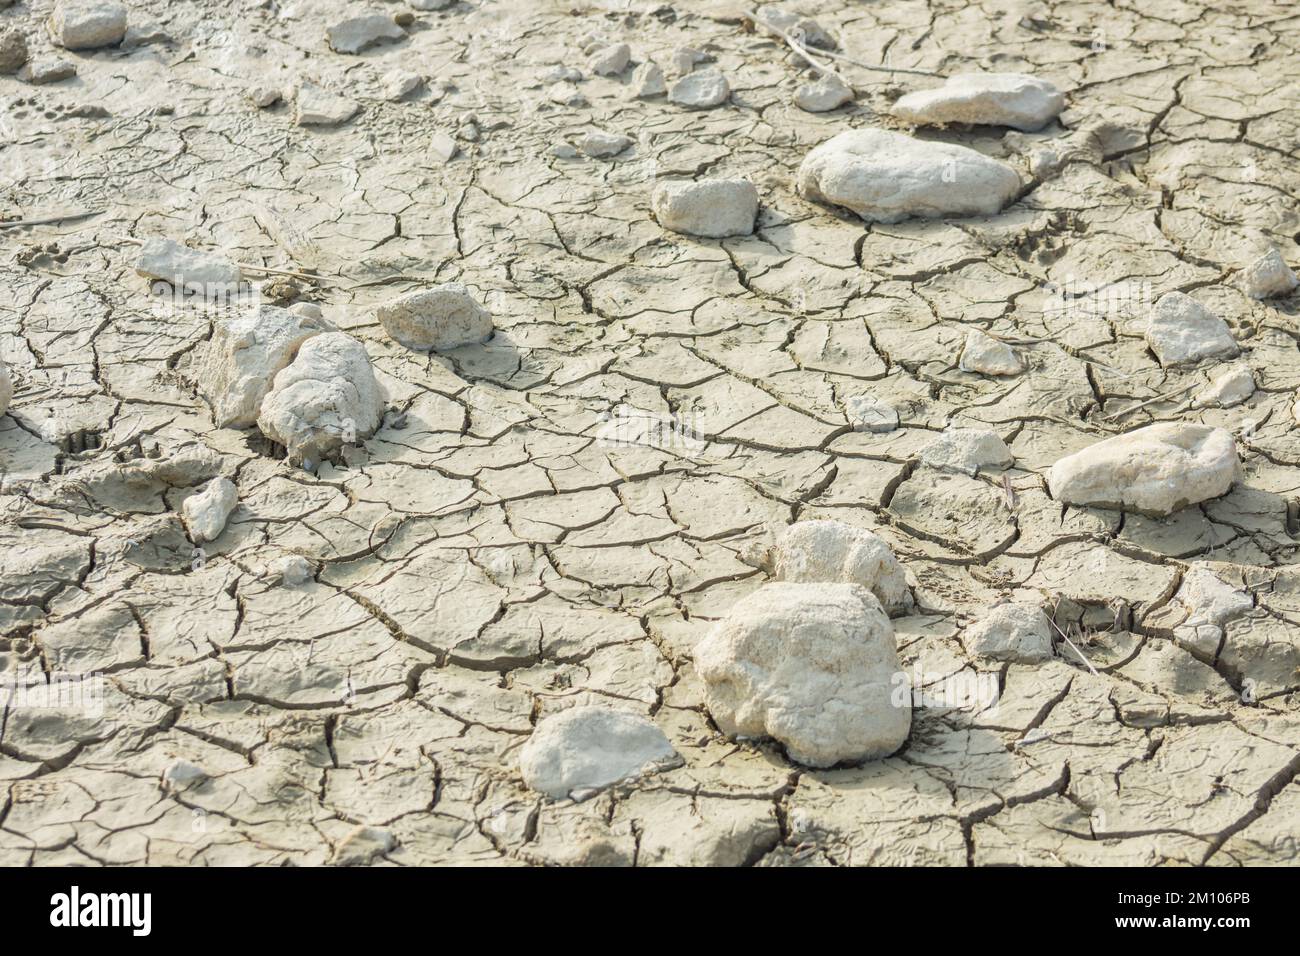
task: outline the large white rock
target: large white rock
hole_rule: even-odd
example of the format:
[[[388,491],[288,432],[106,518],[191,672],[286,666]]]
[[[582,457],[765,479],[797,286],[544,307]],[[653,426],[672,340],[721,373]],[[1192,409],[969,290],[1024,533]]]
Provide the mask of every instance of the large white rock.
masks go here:
[[[345,19],[328,27],[326,33],[329,46],[336,52],[354,54],[376,45],[397,42],[405,38],[405,32],[390,15],[380,13],[369,13]]]
[[[809,199],[850,209],[868,221],[894,223],[911,216],[927,217],[989,215],[999,211],[1021,190],[1020,176],[1009,166],[963,146],[919,140],[897,133],[874,128],[845,131],[814,148],[802,162],[798,175],[798,189]]]
[[[126,34],[128,11],[124,5],[110,0],[60,0],[53,11],[50,21],[50,30],[54,43],[68,50],[91,49],[119,44]]]
[[[185,499],[182,506],[183,518],[192,540],[197,544],[217,539],[224,529],[229,515],[238,504],[238,490],[236,485],[227,478],[218,477],[211,480],[203,490]]]
[[[291,461],[312,469],[323,460],[336,457],[342,446],[368,438],[379,426],[384,412],[384,395],[375,377],[369,357],[362,343],[345,333],[327,332],[308,339],[301,347],[295,360],[275,376],[273,387],[262,403],[257,425],[267,437],[285,446]]]
[[[1064,96],[1053,83],[1029,75],[1013,73],[967,73],[950,76],[940,88],[906,94],[894,104],[891,112],[900,119],[919,125],[940,125],[954,123],[1007,126],[1024,131],[1038,130],[1056,117],[1064,107]]]
[[[893,627],[873,594],[856,584],[769,583],[740,601],[695,648],[695,668],[705,685],[705,704],[721,731],[730,735],[774,738],[783,744],[791,759],[808,766],[822,767],[889,756],[905,743],[911,721],[910,699],[898,706],[892,693],[899,666]]]
[[[694,182],[678,181],[661,182],[654,190],[651,203],[653,211],[660,225],[674,232],[702,237],[717,238],[752,234],[758,207],[757,191],[750,181],[742,179],[712,179]]]
[[[1147,343],[1163,367],[1170,367],[1195,363],[1208,358],[1231,357],[1238,355],[1239,349],[1227,325],[1198,301],[1180,292],[1171,292],[1164,295],[1153,305],[1145,334]]]
[[[1224,429],[1195,424],[1157,423],[1102,441],[1056,462],[1048,471],[1047,482],[1053,497],[1061,503],[1119,509],[1155,516],[1166,516],[1186,506],[1226,494],[1238,476],[1239,466],[1234,437]]]
[[[203,346],[193,375],[200,393],[212,408],[214,423],[219,427],[243,427],[255,424],[264,398],[271,387],[273,377],[293,360],[303,342],[329,329],[328,324],[319,318],[276,307],[266,305],[231,317],[218,317],[211,340]]]
[[[462,345],[482,342],[493,334],[493,325],[490,313],[474,299],[465,286],[459,283],[446,283],[432,288],[411,292],[393,299],[377,308],[376,316],[391,337],[406,347],[418,350],[455,348]]]
[[[1260,300],[1287,295],[1299,285],[1300,281],[1285,261],[1279,251],[1274,247],[1254,261],[1242,271],[1239,280],[1242,289],[1251,297]]]
[[[1014,462],[1014,457],[1002,438],[992,430],[971,428],[949,428],[923,449],[920,456],[922,463],[941,471],[954,471],[974,476],[980,472],[1010,467]]]
[[[1020,663],[1037,663],[1053,657],[1050,622],[1040,608],[1018,603],[1004,603],[990,608],[982,619],[967,627],[964,634],[964,644],[970,654],[984,659]]]
[[[0,416],[6,413],[13,396],[14,390],[12,378],[8,368],[4,362],[0,359]]]
[[[180,289],[192,290],[209,297],[219,294],[232,294],[239,289],[242,274],[238,265],[221,256],[192,249],[167,238],[153,237],[143,241],[135,267],[138,274],[147,278],[164,281]]]
[[[870,590],[887,611],[901,608],[906,592],[906,580],[904,570],[887,543],[872,532],[835,520],[799,521],[788,527],[778,538],[772,552],[773,575],[777,580],[810,583],[844,583],[857,584]]]
[[[971,329],[968,333],[959,361],[959,368],[964,371],[969,371],[987,375],[1002,376],[1016,375],[1023,371],[1023,366],[1013,349],[1007,344],[991,337],[979,329]]]
[[[578,792],[597,790],[619,782],[662,770],[680,762],[680,758],[662,731],[648,719],[632,713],[599,706],[577,706],[541,719],[530,737],[521,748],[519,762],[525,785],[557,800]]]

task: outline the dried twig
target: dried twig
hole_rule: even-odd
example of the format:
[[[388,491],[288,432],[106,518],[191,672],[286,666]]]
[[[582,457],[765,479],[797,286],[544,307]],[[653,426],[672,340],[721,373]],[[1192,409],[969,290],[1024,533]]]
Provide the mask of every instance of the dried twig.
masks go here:
[[[1055,621],[1056,614],[1059,609],[1060,597],[1053,609],[1053,613],[1049,618],[1049,622],[1061,637],[1074,651],[1091,672],[1095,676],[1099,676],[1098,672],[1088,659],[1083,655],[1079,649],[1068,637]]]
[[[1198,382],[1193,382],[1181,388],[1158,396],[1110,415],[1101,417],[1097,421],[1109,421],[1126,415],[1143,408],[1178,396],[1197,386]]]
[[[782,37],[795,53],[824,75],[834,76],[849,85],[839,74],[815,59],[814,55],[800,40],[760,18],[756,13],[746,9],[744,13],[755,25],[775,35]],[[945,74],[937,72],[914,68],[891,67],[858,61],[836,51],[818,49],[815,55],[822,56],[864,69],[878,72],[899,73],[945,78]]]
[[[272,268],[249,263],[235,262],[236,266],[245,271],[285,276],[303,279],[314,283],[321,284],[326,282],[326,277],[295,271]],[[128,236],[112,236],[114,240],[127,244],[142,245],[144,240]]]
[[[97,210],[74,211],[66,213],[37,218],[5,221],[0,221],[0,228],[12,228],[35,225],[49,224],[76,219],[85,218],[103,213],[103,209]]]

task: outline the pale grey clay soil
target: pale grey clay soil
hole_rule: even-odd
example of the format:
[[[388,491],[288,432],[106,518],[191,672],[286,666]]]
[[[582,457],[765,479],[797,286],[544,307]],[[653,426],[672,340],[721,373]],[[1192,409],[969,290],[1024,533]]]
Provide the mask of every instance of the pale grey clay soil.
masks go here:
[[[0,407],[0,864],[1239,865],[1300,862],[1300,301],[1292,271],[1300,264],[1300,10],[1291,2],[803,0],[758,11],[722,0],[0,1]]]

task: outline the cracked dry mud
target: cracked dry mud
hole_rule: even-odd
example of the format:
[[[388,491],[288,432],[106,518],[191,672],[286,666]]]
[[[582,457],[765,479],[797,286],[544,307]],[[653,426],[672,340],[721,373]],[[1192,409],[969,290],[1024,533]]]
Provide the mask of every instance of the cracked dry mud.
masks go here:
[[[4,75],[1,354],[16,388],[0,427],[0,668],[10,679],[103,675],[99,709],[9,704],[0,717],[0,864],[1186,864],[1243,865],[1300,861],[1300,435],[1291,409],[1300,380],[1300,297],[1250,298],[1238,275],[1272,247],[1295,268],[1300,16],[1288,2],[1040,3],[809,0],[789,7],[814,18],[853,60],[917,72],[882,72],[828,57],[857,98],[825,113],[798,109],[795,92],[819,78],[788,46],[725,3],[464,2],[447,4],[132,0],[122,45],[71,53],[50,44],[48,0],[23,0],[0,13],[28,42],[32,79]],[[691,655],[710,628],[771,578],[756,555],[793,521],[828,517],[880,534],[903,564],[912,598],[893,620],[901,667],[920,687],[907,743],[894,755],[859,765],[806,770],[769,740],[728,740],[711,720]],[[169,238],[230,260],[322,277],[251,275],[265,302],[305,298],[365,346],[387,400],[384,421],[313,472],[295,466],[253,426],[217,428],[192,376],[220,310],[172,299],[134,271],[140,248],[122,239]],[[797,194],[798,166],[815,146],[852,127],[914,132],[889,112],[897,98],[972,70],[1033,74],[1061,88],[1066,110],[1037,133],[958,125],[914,135],[973,148],[1016,169],[1024,186],[991,217],[872,224]],[[1044,481],[1051,464],[1100,440],[1155,422],[1203,423],[1235,432],[1242,471],[1229,493],[1162,518],[1056,503]],[[592,703],[650,718],[681,760],[576,801],[526,789],[518,756],[541,719]],[[383,332],[376,306],[445,281],[463,283],[493,314],[492,338],[433,354],[408,350]],[[754,234],[707,240],[665,231],[650,213],[656,181],[748,178],[760,196]],[[1225,321],[1242,354],[1162,367],[1144,337],[1152,302],[1177,290]],[[1023,664],[974,656],[974,628],[1005,598],[1054,615],[1050,657]],[[921,456],[945,428],[993,431],[1015,456],[1012,466],[933,468]],[[223,532],[197,550],[182,519],[185,501],[222,475],[239,489]],[[666,96],[688,70],[717,71],[730,93],[720,106],[690,109]],[[354,56],[329,49],[326,27],[379,13],[383,37]],[[974,330],[1015,350],[996,375],[963,369]],[[997,701],[955,702],[941,691],[975,675],[993,675]],[[1220,376],[1246,371],[1248,399],[1198,401]],[[622,135],[630,145],[600,159],[574,148]]]

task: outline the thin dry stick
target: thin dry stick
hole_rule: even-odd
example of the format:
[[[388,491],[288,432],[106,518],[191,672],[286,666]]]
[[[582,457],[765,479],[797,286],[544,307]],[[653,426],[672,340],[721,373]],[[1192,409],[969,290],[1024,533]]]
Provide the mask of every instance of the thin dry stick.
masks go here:
[[[316,283],[322,283],[326,281],[325,277],[295,271],[278,269],[247,263],[237,262],[236,265],[243,270],[299,278]],[[110,238],[125,243],[135,245],[143,245],[143,240],[128,236],[114,236]]]
[[[813,59],[813,55],[808,50],[806,46],[788,33],[761,19],[753,11],[743,10],[744,14],[757,26],[782,37],[793,50],[821,72],[841,78],[834,71]],[[835,51],[818,50],[817,54],[871,71],[920,75],[946,79],[943,73],[914,68],[893,67],[862,62]]]
[[[819,61],[810,53],[806,47],[791,34],[777,27],[762,20],[753,11],[745,10],[745,14],[756,26],[760,26],[770,33],[782,37],[789,48],[794,52],[822,75],[834,77],[847,86],[850,85],[837,72]]]
[[[1080,659],[1088,668],[1094,676],[1099,676],[1098,672],[1088,659],[1083,655],[1079,649],[1068,637],[1056,623],[1055,618],[1056,613],[1059,608],[1059,597],[1053,610],[1053,614],[1049,618],[1049,622],[1066,643],[1073,649]]]
[[[6,221],[0,222],[0,228],[10,228],[34,225],[50,224],[68,220],[84,218],[98,214],[104,210],[88,210],[77,212],[71,212],[39,218]]]
[[[1124,416],[1140,409],[1178,396],[1194,388],[1197,383],[1193,382],[1185,387],[1160,395],[1146,401],[1101,418],[1097,421],[1107,421]]]

